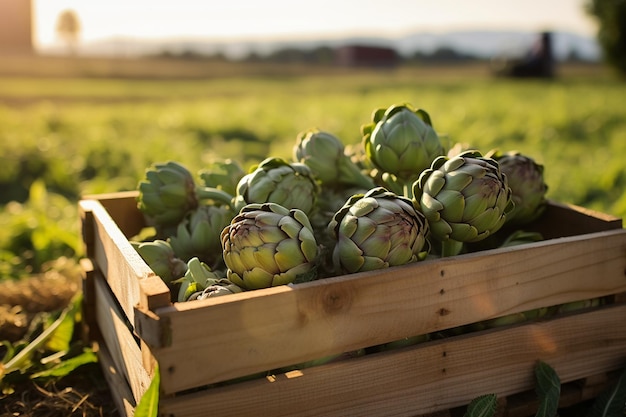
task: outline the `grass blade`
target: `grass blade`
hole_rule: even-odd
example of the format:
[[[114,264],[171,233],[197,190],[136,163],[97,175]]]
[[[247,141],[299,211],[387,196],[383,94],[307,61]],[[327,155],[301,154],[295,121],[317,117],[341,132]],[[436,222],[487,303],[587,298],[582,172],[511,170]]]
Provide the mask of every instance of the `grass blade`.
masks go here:
[[[64,321],[67,315],[73,310],[74,306],[72,305],[61,312],[61,315],[47,328],[36,338],[0,368],[0,382],[5,375],[21,368],[21,366],[29,361],[31,356],[51,338],[54,333],[61,325]]]
[[[94,363],[98,361],[97,356],[92,350],[86,350],[82,354],[63,361],[49,369],[32,374],[31,379],[54,377],[62,377],[66,376],[80,366],[90,363]]]

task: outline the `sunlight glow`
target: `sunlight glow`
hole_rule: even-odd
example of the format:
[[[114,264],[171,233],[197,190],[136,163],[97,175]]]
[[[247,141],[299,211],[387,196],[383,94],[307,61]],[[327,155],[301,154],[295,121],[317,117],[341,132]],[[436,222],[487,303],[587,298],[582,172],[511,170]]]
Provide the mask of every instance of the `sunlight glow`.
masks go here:
[[[62,10],[71,9],[77,13],[82,26],[81,41],[87,42],[118,37],[155,39],[160,40],[172,38],[209,38],[213,40],[250,39],[304,39],[325,38],[353,35],[397,36],[418,31],[441,31],[466,28],[483,29],[567,30],[586,35],[594,35],[594,23],[584,12],[584,0],[513,0],[504,2],[497,0],[478,0],[471,2],[456,0],[442,0],[435,2],[423,0],[388,0],[383,4],[367,0],[319,0],[315,2],[285,2],[281,0],[267,0],[263,2],[243,0],[215,3],[181,0],[174,2],[112,0],[105,2],[94,0],[33,0],[35,17],[35,41],[38,46],[47,46],[59,43],[55,29],[56,21]]]

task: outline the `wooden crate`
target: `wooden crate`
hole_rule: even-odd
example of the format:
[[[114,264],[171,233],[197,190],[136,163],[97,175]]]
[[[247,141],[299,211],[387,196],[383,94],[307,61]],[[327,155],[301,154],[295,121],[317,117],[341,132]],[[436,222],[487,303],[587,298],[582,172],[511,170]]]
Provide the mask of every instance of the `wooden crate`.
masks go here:
[[[158,362],[161,378],[159,411],[162,416],[204,416],[209,409],[212,415],[335,416],[413,416],[461,407],[480,395],[490,393],[509,399],[534,388],[533,366],[540,359],[554,367],[564,384],[581,386],[577,401],[596,394],[594,380],[624,366],[626,357],[626,304],[622,293],[626,292],[626,235],[621,219],[552,201],[543,217],[530,228],[542,231],[547,241],[456,256],[373,272],[361,273],[185,303],[171,303],[168,287],[149,268],[127,241],[144,227],[143,215],[136,208],[136,192],[86,197],[80,203],[88,259],[85,263],[85,313],[91,337],[100,342],[100,356],[119,408],[129,416],[147,388]],[[347,358],[311,368],[247,379],[243,377],[343,352],[350,352],[419,334],[436,334],[449,329],[518,312],[598,297],[610,300],[609,305],[541,320],[438,339],[408,347]],[[223,383],[235,379],[243,379],[236,383]]]

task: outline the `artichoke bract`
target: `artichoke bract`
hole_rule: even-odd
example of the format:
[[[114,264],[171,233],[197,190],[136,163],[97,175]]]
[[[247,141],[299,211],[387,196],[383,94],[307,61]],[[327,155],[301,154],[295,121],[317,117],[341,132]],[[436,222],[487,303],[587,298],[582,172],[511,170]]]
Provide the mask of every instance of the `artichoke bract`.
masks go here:
[[[235,198],[235,206],[239,209],[248,204],[261,204],[269,202],[278,204],[288,209],[296,208],[304,212],[308,215],[314,207],[319,190],[319,186],[310,169],[302,163],[290,163],[280,158],[273,157],[266,159],[239,181],[237,188],[237,194]]]
[[[382,187],[376,187],[366,193],[352,196],[340,210],[336,212],[328,226],[337,240],[331,257],[337,273],[352,273],[379,269],[406,264],[425,259],[429,249],[429,244],[426,238],[428,231],[428,225],[423,215],[416,210],[412,201],[389,191]]]
[[[162,230],[174,227],[185,217],[187,213],[197,208],[200,200],[211,200],[228,205],[232,205],[232,195],[212,187],[204,187],[196,184],[193,177],[186,167],[174,161],[154,164],[146,170],[144,178],[138,184],[139,194],[137,200],[137,206],[144,214],[149,222],[153,224],[158,230]]]
[[[174,280],[181,278],[187,271],[187,263],[177,256],[168,241],[157,239],[153,241],[139,242],[131,242],[132,245],[149,267],[168,285]]]
[[[173,250],[177,256],[186,262],[193,257],[197,257],[203,262],[215,267],[222,261],[221,250],[221,232],[230,222],[234,214],[228,206],[201,205],[194,210],[188,213],[186,217],[178,225],[175,234],[169,237],[169,242]]]
[[[506,176],[501,171],[497,162],[490,158],[485,158],[479,151],[467,151],[451,158],[443,156],[433,161],[431,168],[424,171],[413,185],[414,199],[427,219],[430,226],[431,234],[436,240],[444,243],[444,256],[456,254],[460,251],[463,242],[477,242],[484,239],[501,228],[514,206],[512,195]]]
[[[226,159],[213,162],[199,172],[199,178],[203,181],[205,186],[217,188],[222,190],[232,195],[236,195],[237,184],[246,173],[239,163],[237,161],[230,159]]]
[[[227,267],[227,278],[235,284],[245,289],[258,289],[298,282],[308,281],[315,278],[317,265],[318,247],[311,224],[306,214],[298,209],[288,209],[276,203],[267,203],[263,204],[250,204],[243,207],[240,212],[222,232],[221,237],[224,261]]]
[[[413,181],[418,178],[422,171],[429,168],[434,159],[446,153],[438,135],[433,128],[429,115],[423,109],[416,110],[407,104],[402,105],[393,105],[386,109],[378,109],[373,114],[373,123],[362,126],[363,141],[366,154],[375,166],[384,172],[392,174],[404,181]]]
[[[158,225],[163,226],[177,225],[189,211],[195,209],[198,205],[198,199],[195,193],[196,184],[191,174],[185,167],[174,161],[155,164],[146,170],[145,177],[139,184],[138,208],[150,219]]]
[[[533,159],[517,151],[513,151],[502,153],[496,151],[486,154],[499,162],[501,171],[508,177],[508,183],[512,191],[512,196],[515,206],[511,214],[507,219],[507,223],[519,225],[527,224],[537,219],[544,211],[547,205],[546,195],[548,187],[544,180],[544,168]]]
[[[315,129],[302,132],[298,135],[296,144],[293,151],[293,157],[295,161],[302,163],[308,166],[316,178],[321,182],[323,186],[358,186],[369,189],[374,187],[373,180],[361,172],[360,168],[345,153],[345,148],[342,142],[334,135]]]
[[[218,273],[212,270],[209,266],[202,262],[196,257],[192,257],[187,263],[187,271],[183,277],[171,283],[180,284],[176,300],[176,301],[180,302],[196,300],[205,289],[219,282],[223,279]]]

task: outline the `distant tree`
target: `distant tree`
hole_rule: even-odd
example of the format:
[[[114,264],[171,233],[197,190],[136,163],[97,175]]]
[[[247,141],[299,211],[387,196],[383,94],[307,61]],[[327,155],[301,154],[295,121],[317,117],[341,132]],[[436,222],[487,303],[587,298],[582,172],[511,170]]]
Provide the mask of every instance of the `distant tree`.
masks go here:
[[[622,76],[626,76],[626,0],[588,0],[586,7],[587,12],[598,20],[599,26],[597,37],[603,51],[604,57],[608,64],[614,67]]]
[[[57,21],[56,30],[59,37],[66,43],[71,54],[75,54],[77,48],[81,27],[77,14],[72,10],[64,10],[59,16]]]

